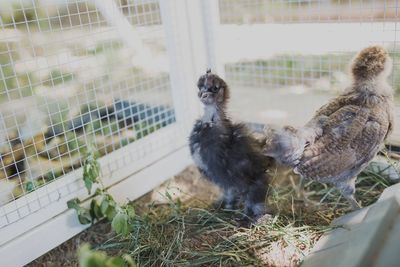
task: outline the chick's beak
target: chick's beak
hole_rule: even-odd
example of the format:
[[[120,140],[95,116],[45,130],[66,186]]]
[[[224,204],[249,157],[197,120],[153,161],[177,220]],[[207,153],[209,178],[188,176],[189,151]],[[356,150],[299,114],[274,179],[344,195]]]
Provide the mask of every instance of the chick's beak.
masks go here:
[[[213,95],[211,94],[213,93],[208,92],[204,91],[206,92],[201,92],[199,93],[199,97],[202,103],[203,102],[205,104],[210,104],[212,100]]]
[[[203,92],[201,95],[201,99],[206,99],[211,96],[211,93],[207,92]]]

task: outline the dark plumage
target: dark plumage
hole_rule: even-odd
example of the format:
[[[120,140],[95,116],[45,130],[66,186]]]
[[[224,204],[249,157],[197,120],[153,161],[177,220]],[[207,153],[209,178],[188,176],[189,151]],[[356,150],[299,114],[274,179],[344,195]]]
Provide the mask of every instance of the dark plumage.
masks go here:
[[[295,168],[295,172],[299,173],[302,177],[322,182],[328,182],[334,184],[349,201],[354,209],[360,207],[354,198],[356,177],[364,169],[377,153],[393,127],[393,95],[392,88],[388,85],[387,80],[392,68],[392,62],[385,50],[380,47],[368,47],[360,52],[353,61],[352,66],[353,83],[347,91],[319,109],[309,124],[299,130],[299,132],[306,131],[313,133],[310,139],[309,135],[307,142],[296,142],[302,135],[292,134],[273,135],[272,139],[282,141],[287,144],[294,144],[298,147],[288,147],[292,150],[301,151],[300,156],[291,161],[285,163]],[[279,156],[287,152],[268,148],[272,144],[267,142],[265,151],[274,153]],[[321,118],[325,118],[319,123],[314,123]]]
[[[225,112],[226,103],[229,96],[229,90],[227,85],[221,78],[214,74],[208,73],[200,77],[197,85],[199,89],[198,95],[201,101],[204,105],[204,114],[200,119],[196,121],[190,136],[190,151],[194,161],[202,174],[220,187],[224,191],[223,202],[224,207],[230,209],[235,208],[239,200],[244,200],[245,213],[250,216],[258,217],[262,215],[266,212],[265,201],[268,185],[268,178],[266,171],[270,166],[272,162],[271,158],[264,156],[261,152],[260,144],[253,138],[249,134],[244,125],[232,123],[226,115]]]

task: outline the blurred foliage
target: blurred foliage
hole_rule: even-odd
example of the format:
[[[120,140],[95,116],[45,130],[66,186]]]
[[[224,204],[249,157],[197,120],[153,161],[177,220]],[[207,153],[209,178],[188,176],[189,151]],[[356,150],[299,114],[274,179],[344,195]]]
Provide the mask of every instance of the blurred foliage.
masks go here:
[[[380,0],[376,1],[370,0],[338,0],[324,1],[302,0],[289,0],[281,1],[259,0],[255,1],[241,0],[219,0],[220,20],[222,24],[244,24],[267,23],[281,23],[294,22],[298,23],[307,22],[327,22],[335,20],[352,22],[359,21],[365,21],[373,18],[379,20],[392,21],[396,21],[398,16],[394,7],[396,6],[396,0]]]
[[[87,54],[94,55],[106,52],[112,52],[119,49],[123,47],[123,45],[121,41],[115,40],[109,40],[101,42],[100,42],[94,47],[96,48],[90,48],[86,49],[87,53]]]
[[[26,30],[34,28],[37,28],[41,30],[46,30],[50,28],[49,21],[45,11],[39,3],[39,0],[33,0],[29,1],[12,1],[1,3],[0,7],[0,15],[2,22],[5,27],[12,28],[16,27],[19,29]]]
[[[136,265],[132,259],[129,255],[123,255],[122,257],[118,256],[109,256],[104,252],[98,251],[94,251],[90,249],[90,245],[85,244],[80,247],[78,252],[79,262],[81,267],[136,267]]]
[[[330,76],[333,72],[338,71],[345,72],[353,54],[335,55],[336,54],[328,55],[311,55],[307,56],[299,55],[282,55],[276,56],[268,60],[248,61],[230,64],[226,64],[225,68],[227,79],[239,84],[250,86],[269,85],[279,86],[299,84],[303,83],[308,84],[315,79],[316,79],[326,76]]]
[[[138,139],[146,136],[161,128],[161,124],[160,123],[152,124],[145,122],[147,121],[142,121],[144,122],[135,123],[135,129],[137,133],[137,137]]]
[[[15,43],[9,42],[0,42],[0,102],[9,99],[15,99],[32,95],[32,82],[33,76],[29,73],[17,73],[14,68],[14,62],[19,60],[19,56],[17,52],[17,47]]]
[[[119,124],[118,123],[115,119],[109,120],[94,119],[86,127],[88,133],[93,133],[98,135],[109,136],[113,134],[117,134],[119,132],[120,128]]]
[[[226,64],[225,69],[227,80],[239,85],[258,87],[266,85],[277,87],[283,86],[303,84],[310,85],[317,80],[325,77],[329,78],[331,85],[335,85],[336,82],[333,73],[338,72],[348,75],[348,67],[351,60],[355,53],[341,53],[339,54],[309,55],[282,55],[276,56],[268,60],[246,61],[235,63]],[[400,62],[400,51],[389,53],[395,63],[392,76],[389,80],[396,92],[400,94],[400,65],[395,62]]]
[[[60,84],[64,84],[74,79],[74,74],[72,73],[65,73],[63,72],[59,69],[52,69],[48,77],[43,83],[43,85],[48,86],[55,86]]]
[[[169,84],[169,77],[166,73],[151,78],[137,67],[132,66],[131,56],[126,56],[122,42],[118,39],[91,38],[90,46],[85,40],[69,43],[60,36],[66,33],[85,35],[87,27],[93,28],[106,26],[104,19],[92,3],[82,2],[67,4],[44,4],[39,0],[17,1],[0,2],[0,22],[6,35],[0,42],[0,102],[17,100],[34,95],[35,97],[25,99],[19,103],[35,104],[40,112],[48,115],[46,125],[47,131],[42,133],[33,133],[43,136],[35,141],[26,152],[26,157],[34,159],[28,164],[45,164],[46,168],[34,177],[28,177],[27,172],[19,174],[21,181],[14,196],[18,197],[60,177],[82,166],[81,155],[85,155],[88,150],[87,143],[94,143],[100,157],[131,143],[159,129],[162,126],[148,121],[131,124],[126,122],[130,118],[117,119],[112,115],[101,119],[90,114],[107,105],[98,99],[105,95],[118,94],[117,90],[126,94],[135,93],[139,90],[151,90],[161,84]],[[136,20],[135,24],[159,24],[160,18],[156,16],[159,12],[157,1],[138,4],[127,0],[123,5],[123,11],[132,16],[131,20]],[[84,61],[99,70],[82,74],[79,68],[64,63],[63,59],[59,59],[60,55],[74,58],[75,62]],[[76,90],[80,95],[71,97],[71,90]],[[35,64],[41,64],[43,58],[48,62],[38,68]],[[60,97],[61,90],[65,90],[67,95]],[[81,106],[79,114],[74,112]],[[89,104],[82,104],[90,98]],[[106,83],[112,83],[105,89]]]

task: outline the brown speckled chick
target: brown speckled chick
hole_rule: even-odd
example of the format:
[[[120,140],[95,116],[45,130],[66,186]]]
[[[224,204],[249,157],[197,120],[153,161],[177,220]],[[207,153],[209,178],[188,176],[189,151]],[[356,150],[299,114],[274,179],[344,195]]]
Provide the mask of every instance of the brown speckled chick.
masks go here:
[[[280,139],[276,135],[271,139],[278,140],[282,143],[295,143],[303,146],[291,150],[301,151],[302,155],[291,162],[285,162],[304,178],[334,184],[344,197],[350,201],[353,209],[361,208],[354,197],[355,189],[355,181],[358,174],[364,169],[377,153],[393,127],[393,94],[391,86],[387,83],[387,79],[391,72],[392,66],[392,61],[384,49],[377,46],[373,46],[364,49],[355,56],[351,68],[353,82],[346,92],[332,100],[318,110],[312,120],[305,127],[301,128],[299,132],[306,130],[313,132],[314,129],[316,134],[311,134],[311,139],[300,142],[293,142],[300,138],[294,134],[279,135]],[[279,156],[288,153],[283,152],[271,151]],[[316,120],[322,122],[316,124]],[[315,125],[315,129],[310,126]],[[269,155],[274,155],[269,151]]]

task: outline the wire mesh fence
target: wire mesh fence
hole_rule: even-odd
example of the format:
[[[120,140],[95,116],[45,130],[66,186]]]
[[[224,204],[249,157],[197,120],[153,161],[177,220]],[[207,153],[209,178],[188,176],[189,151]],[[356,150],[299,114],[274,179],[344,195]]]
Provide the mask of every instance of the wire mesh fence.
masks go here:
[[[186,143],[186,127],[192,123],[192,114],[184,115],[195,105],[187,97],[194,95],[197,68],[213,65],[227,80],[233,91],[231,105],[233,117],[246,121],[299,125],[306,121],[314,111],[334,95],[344,90],[349,82],[347,71],[349,61],[358,50],[371,44],[380,44],[388,49],[394,61],[394,68],[390,83],[396,91],[396,100],[400,91],[399,0],[364,1],[330,0],[324,1],[208,0],[194,5],[192,1],[120,0],[110,1],[94,0],[8,0],[0,2],[0,234],[6,234],[14,226],[13,232],[0,241],[0,245],[41,223],[34,214],[66,197],[71,198],[83,189],[83,184],[76,183],[80,178],[80,168],[89,147],[94,146],[102,161],[102,177],[110,186],[137,169],[146,167],[151,162],[142,160],[150,157],[155,161]],[[166,17],[162,16],[163,5],[175,12]],[[33,221],[23,229],[16,226],[20,221]],[[393,141],[400,140],[400,130],[396,128]],[[130,170],[117,176],[118,170],[126,167]],[[66,210],[64,201],[58,212]]]
[[[343,22],[361,22],[396,21],[398,17],[398,4],[396,0],[380,0],[376,1],[372,0],[219,0],[221,23],[225,24],[258,23],[298,23]]]
[[[164,35],[158,1],[118,1],[113,3],[114,10],[108,10],[103,1],[27,1],[19,0],[0,3],[0,150],[0,229],[80,189],[71,186],[80,176],[71,177],[66,184],[59,183],[51,188],[45,186],[81,168],[88,146],[94,146],[100,157],[106,156],[120,148],[135,142],[176,122],[172,97]],[[128,165],[174,141],[173,135],[165,135],[162,140],[145,142],[136,147],[124,164]],[[119,34],[121,23],[135,39],[131,42]],[[116,167],[111,162],[108,167],[110,174]],[[151,52],[152,60],[142,57]],[[20,198],[32,192],[29,197]]]
[[[238,99],[245,97],[252,99],[251,104],[246,101],[232,101],[233,112],[243,120],[300,125],[311,115],[313,111],[337,93],[342,92],[350,83],[348,72],[349,63],[356,52],[369,45],[382,45],[387,48],[393,60],[393,73],[389,80],[395,91],[396,99],[400,91],[399,2],[395,0],[369,1],[273,1],[219,0],[220,20],[218,26],[218,55],[224,70],[226,78],[240,97]],[[396,128],[392,141],[400,140],[400,129]]]

